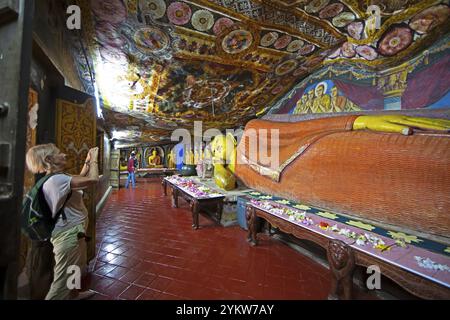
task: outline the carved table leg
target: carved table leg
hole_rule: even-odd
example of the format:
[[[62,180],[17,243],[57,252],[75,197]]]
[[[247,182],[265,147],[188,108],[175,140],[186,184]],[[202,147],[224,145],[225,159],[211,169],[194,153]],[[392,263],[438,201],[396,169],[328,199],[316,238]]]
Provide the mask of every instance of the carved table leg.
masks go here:
[[[199,204],[197,200],[193,199],[192,201],[191,199],[190,206],[191,208],[193,221],[192,228],[196,230],[199,228]]]
[[[257,228],[257,218],[255,213],[255,209],[251,206],[246,206],[246,216],[248,228],[248,233],[247,240],[250,244],[254,246],[257,245],[257,240],[256,236]]]
[[[348,300],[352,299],[353,277],[353,272],[355,264],[353,252],[350,246],[339,240],[334,239],[329,241],[327,251],[327,256],[331,271],[333,276],[331,290],[328,299],[336,299],[340,298],[340,292],[343,292],[342,299]]]
[[[162,181],[163,193],[164,191],[164,196],[167,196],[167,183],[165,179],[164,181],[164,177]]]
[[[178,208],[178,189],[174,187],[172,189],[172,205],[174,208]]]

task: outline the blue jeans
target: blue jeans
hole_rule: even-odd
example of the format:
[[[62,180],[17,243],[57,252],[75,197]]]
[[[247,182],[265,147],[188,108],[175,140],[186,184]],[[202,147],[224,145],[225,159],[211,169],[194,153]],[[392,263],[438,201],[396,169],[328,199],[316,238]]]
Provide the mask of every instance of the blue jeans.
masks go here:
[[[132,184],[132,188],[135,188],[135,173],[133,172],[129,172],[128,175],[127,180],[125,184],[125,188],[128,189],[129,183],[131,179]]]

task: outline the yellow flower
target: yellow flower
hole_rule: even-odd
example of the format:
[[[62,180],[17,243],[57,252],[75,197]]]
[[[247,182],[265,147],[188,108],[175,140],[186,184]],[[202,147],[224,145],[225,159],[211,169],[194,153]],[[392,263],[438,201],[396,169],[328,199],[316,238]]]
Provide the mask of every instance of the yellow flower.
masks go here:
[[[448,247],[443,251],[449,253],[450,253],[450,247]]]
[[[257,192],[250,192],[251,195],[261,195],[261,193]]]
[[[338,218],[337,215],[329,212],[317,212],[319,213],[315,213],[318,215],[326,218],[333,219],[333,220]]]
[[[303,210],[310,210],[311,208],[305,205],[302,205],[298,204],[293,206],[295,207],[295,208]]]
[[[287,205],[291,203],[287,200],[277,200],[276,202],[278,203]]]
[[[377,244],[375,247],[375,248],[380,250],[383,251],[388,251],[392,248],[391,247],[385,244]]]
[[[266,196],[261,196],[260,199],[272,199],[273,197],[268,195]]]
[[[418,243],[424,241],[419,239],[415,236],[406,234],[401,232],[397,232],[389,231],[388,233],[393,239],[398,240],[402,240],[405,242],[410,244],[412,242]]]
[[[355,221],[351,220],[347,222],[346,223],[346,224],[354,226],[365,230],[371,231],[376,228],[375,227],[369,224],[366,224],[359,221]]]

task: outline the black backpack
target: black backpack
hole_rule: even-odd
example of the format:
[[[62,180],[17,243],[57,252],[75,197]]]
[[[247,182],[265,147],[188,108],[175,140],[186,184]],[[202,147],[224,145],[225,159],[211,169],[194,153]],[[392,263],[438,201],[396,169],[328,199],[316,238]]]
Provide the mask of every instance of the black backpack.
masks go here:
[[[21,224],[22,232],[26,234],[31,240],[46,241],[50,238],[57,221],[61,215],[65,218],[64,209],[65,205],[70,197],[72,192],[69,193],[63,205],[54,218],[52,217],[52,213],[43,193],[43,184],[55,174],[51,174],[45,176],[39,180],[27,194],[23,201],[21,215]]]

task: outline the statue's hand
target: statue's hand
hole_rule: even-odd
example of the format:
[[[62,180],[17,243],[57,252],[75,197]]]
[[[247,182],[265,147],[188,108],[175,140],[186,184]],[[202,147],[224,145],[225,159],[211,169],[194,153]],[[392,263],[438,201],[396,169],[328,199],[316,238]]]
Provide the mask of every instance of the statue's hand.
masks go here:
[[[413,133],[413,128],[435,130],[450,131],[450,120],[429,118],[415,117],[400,115],[375,115],[373,116],[361,116],[356,119],[353,125],[353,130],[359,130],[368,129],[376,131],[385,132],[402,133],[400,134],[409,135]]]

